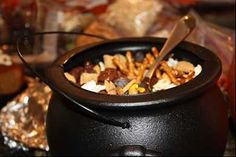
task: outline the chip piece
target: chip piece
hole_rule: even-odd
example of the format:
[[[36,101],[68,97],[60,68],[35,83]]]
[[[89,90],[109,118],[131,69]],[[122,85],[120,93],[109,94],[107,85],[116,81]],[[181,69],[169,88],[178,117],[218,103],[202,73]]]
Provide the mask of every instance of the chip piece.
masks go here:
[[[107,88],[103,85],[97,85],[95,81],[94,80],[90,80],[92,81],[89,81],[80,87],[83,89],[94,92],[98,93],[99,92],[106,89]]]
[[[64,73],[64,74],[66,78],[70,81],[74,83],[76,83],[76,80],[74,76],[67,72]]]
[[[114,57],[110,55],[104,55],[103,57],[105,68],[112,68],[116,69],[116,67],[114,63],[113,64],[113,59]]]
[[[98,74],[96,73],[82,73],[80,77],[80,85],[84,84],[92,80],[96,82],[97,82]]]

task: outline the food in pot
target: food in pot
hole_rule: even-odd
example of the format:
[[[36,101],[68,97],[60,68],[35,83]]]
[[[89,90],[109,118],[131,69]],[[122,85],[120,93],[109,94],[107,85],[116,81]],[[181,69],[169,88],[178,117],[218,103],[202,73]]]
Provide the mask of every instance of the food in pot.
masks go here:
[[[167,60],[163,60],[159,66],[156,70],[154,75],[151,80],[146,80],[146,74],[150,67],[158,56],[159,52],[157,48],[153,46],[151,52],[138,52],[132,53],[131,51],[127,51],[124,55],[120,53],[113,55],[107,54],[103,55],[103,60],[94,65],[91,61],[86,61],[83,66],[79,66],[74,68],[68,72],[65,72],[65,77],[69,80],[75,83],[82,88],[93,92],[114,95],[133,95],[154,92],[171,88],[175,87],[188,82],[197,76],[202,71],[201,65],[194,65],[188,61],[182,60],[180,61],[171,57]]]

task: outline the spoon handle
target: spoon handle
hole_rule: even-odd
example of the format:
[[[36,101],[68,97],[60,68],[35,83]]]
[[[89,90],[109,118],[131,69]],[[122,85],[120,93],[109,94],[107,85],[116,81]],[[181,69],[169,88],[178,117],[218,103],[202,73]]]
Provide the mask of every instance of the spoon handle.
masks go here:
[[[195,21],[194,17],[190,16],[191,15],[187,15],[183,17],[182,17],[174,27],[171,32],[169,37],[166,41],[163,47],[160,52],[159,56],[156,59],[154,63],[151,67],[147,73],[146,77],[150,79],[152,78],[153,74],[157,67],[167,54],[177,45],[189,35],[192,30],[195,26]]]

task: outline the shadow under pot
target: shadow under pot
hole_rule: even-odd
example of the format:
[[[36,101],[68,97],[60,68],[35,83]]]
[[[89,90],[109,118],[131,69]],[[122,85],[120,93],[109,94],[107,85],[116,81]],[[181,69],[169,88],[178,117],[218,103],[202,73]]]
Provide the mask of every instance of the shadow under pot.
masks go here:
[[[172,155],[176,156],[183,155],[223,155],[227,138],[227,121],[226,106],[221,92],[216,83],[221,71],[221,64],[219,60],[213,53],[202,47],[187,42],[183,42],[176,47],[172,52],[175,58],[189,61],[195,65],[199,64],[203,67],[201,73],[195,78],[187,83],[170,89],[144,94],[123,96],[94,93],[80,88],[65,78],[64,73],[88,60],[93,61],[101,59],[104,54],[111,54],[122,53],[129,50],[135,53],[139,51],[148,52],[154,46],[159,49],[163,46],[165,39],[157,38],[130,38],[107,41],[81,48],[74,49],[61,56],[47,71],[47,75],[51,85],[57,89],[53,94],[49,106],[47,117],[47,134],[51,155],[62,155],[121,156],[167,156]]]

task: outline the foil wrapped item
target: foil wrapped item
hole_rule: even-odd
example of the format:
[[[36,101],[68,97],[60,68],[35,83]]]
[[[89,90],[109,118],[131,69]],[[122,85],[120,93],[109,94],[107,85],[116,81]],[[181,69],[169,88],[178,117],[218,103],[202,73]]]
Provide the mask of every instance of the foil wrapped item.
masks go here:
[[[26,148],[30,148],[41,149],[46,151],[50,150],[48,145],[45,131],[46,121],[46,115],[50,98],[51,96],[51,91],[49,87],[43,83],[35,79],[28,78],[28,87],[21,94],[17,96],[11,101],[7,103],[5,107],[3,107],[0,113],[0,129],[2,134],[5,138],[3,139],[12,139],[10,140],[5,140],[4,143],[8,145],[10,148],[15,147],[20,147],[24,150]],[[15,140],[17,142],[11,142]]]

